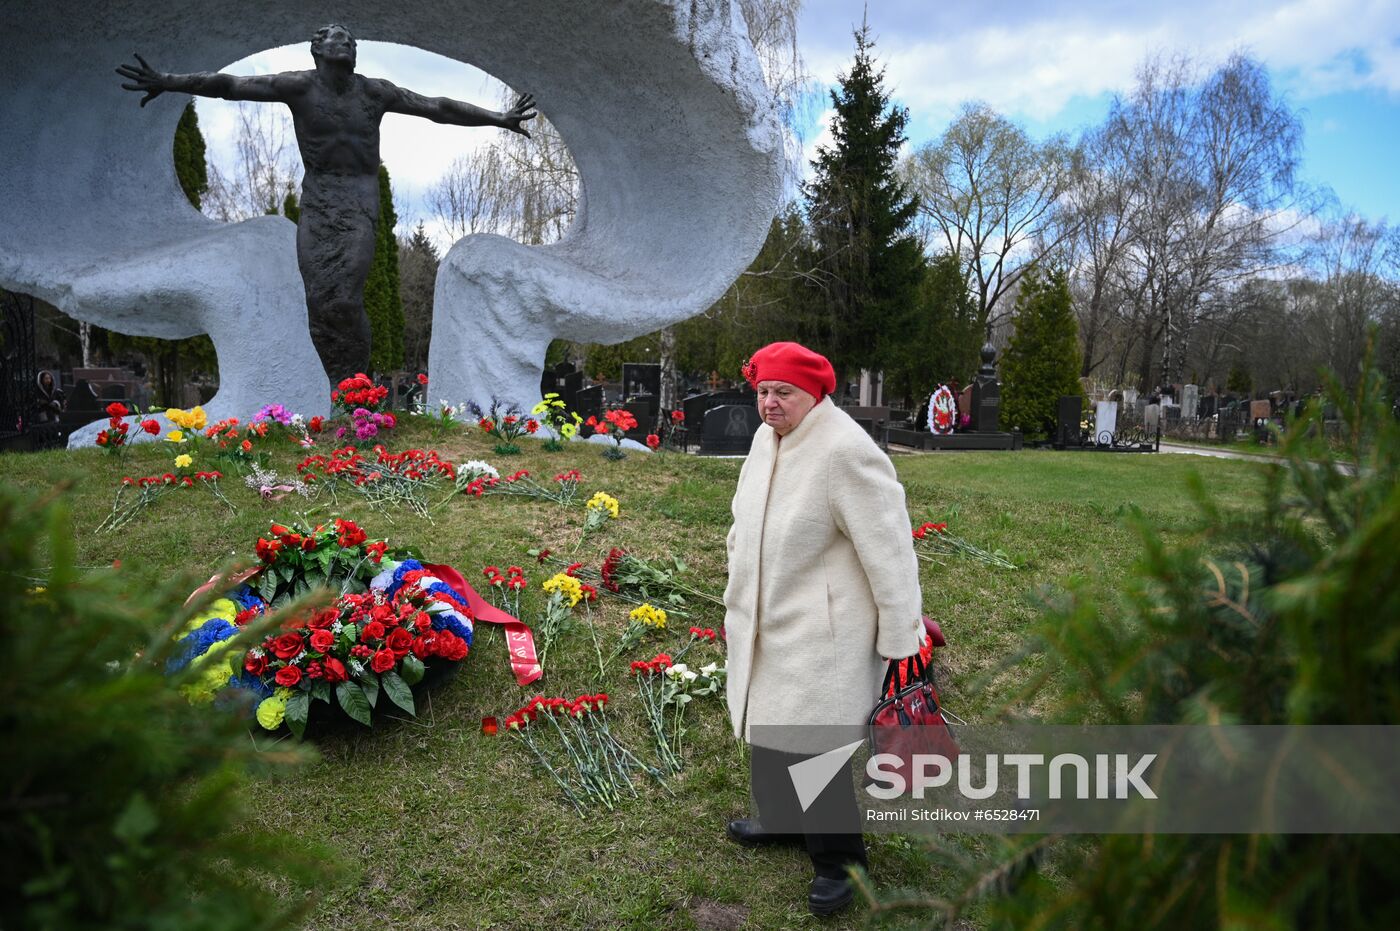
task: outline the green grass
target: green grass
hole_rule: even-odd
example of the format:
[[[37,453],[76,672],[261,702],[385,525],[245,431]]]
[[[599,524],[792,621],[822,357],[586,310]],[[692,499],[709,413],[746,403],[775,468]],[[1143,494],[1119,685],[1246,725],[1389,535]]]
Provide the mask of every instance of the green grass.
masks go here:
[[[747,762],[732,737],[721,699],[708,699],[690,713],[686,769],[674,783],[675,797],[650,786],[615,814],[577,818],[512,740],[481,736],[480,718],[507,714],[533,692],[570,695],[595,689],[593,648],[585,630],[572,631],[555,646],[544,681],[524,692],[510,676],[502,636],[482,624],[472,653],[457,676],[431,689],[416,721],[379,721],[374,731],[336,728],[315,739],[322,758],[291,777],[252,785],[256,820],[314,836],[341,854],[355,880],[341,888],[317,890],[312,925],[319,928],[725,928],[780,928],[816,925],[804,907],[809,870],[804,853],[787,850],[743,850],[724,841],[723,824],[747,811]],[[1024,568],[1000,572],[966,561],[923,565],[924,608],[941,622],[950,645],[939,657],[940,684],[948,705],[973,721],[1000,704],[996,680],[981,676],[1018,645],[1035,612],[1032,590],[1078,576],[1107,598],[1127,581],[1137,544],[1122,516],[1137,507],[1171,537],[1188,533],[1193,510],[1185,481],[1198,471],[1219,501],[1239,505],[1258,493],[1260,464],[1174,455],[1102,455],[1028,451],[898,456],[894,463],[907,487],[911,521],[947,520],[951,530],[983,548],[1003,550]],[[200,490],[173,493],[117,535],[95,535],[120,476],[164,472],[173,456],[171,449],[144,445],[117,459],[95,450],[0,456],[0,480],[40,494],[67,479],[81,564],[106,572],[115,559],[135,580],[185,571],[202,580],[232,558],[251,559],[252,543],[271,521],[296,517],[299,499],[267,504],[231,476],[225,490],[240,510],[232,516]],[[530,441],[521,457],[497,458],[479,435],[456,434],[434,446],[451,459],[484,458],[506,471],[525,467],[545,478],[572,466],[583,471],[585,494],[604,489],[622,501],[622,518],[577,549],[577,557],[596,565],[610,546],[621,545],[641,555],[682,555],[701,586],[722,591],[730,498],[741,462],[671,455],[606,462],[595,445],[549,454]],[[430,522],[398,512],[391,519],[349,499],[336,511],[359,521],[372,536],[418,546],[430,560],[452,563],[474,584],[484,564],[526,566],[532,583],[521,616],[529,622],[539,606],[538,584],[545,576],[524,554],[533,545],[571,553],[578,541],[582,510],[499,497],[454,500]],[[948,894],[922,858],[917,838],[870,836],[872,872],[878,884]],[[616,661],[603,684],[634,750],[648,750],[623,661]],[[625,623],[628,605],[605,600],[599,613],[605,656]],[[719,627],[722,613],[711,609],[637,651],[680,647],[690,622]],[[407,422],[392,446],[430,445],[423,426]],[[288,474],[301,452],[289,445],[275,449],[273,466]],[[867,916],[858,908],[824,926],[859,927]],[[335,510],[323,503],[310,518],[323,521]]]

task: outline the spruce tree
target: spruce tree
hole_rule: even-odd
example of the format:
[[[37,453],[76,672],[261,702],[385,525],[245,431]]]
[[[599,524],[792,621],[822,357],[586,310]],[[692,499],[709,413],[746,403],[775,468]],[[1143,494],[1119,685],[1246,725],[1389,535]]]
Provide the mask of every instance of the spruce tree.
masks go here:
[[[805,187],[813,244],[813,265],[820,267],[821,292],[810,311],[817,325],[809,340],[830,356],[838,372],[855,368],[879,368],[882,354],[905,337],[897,325],[899,316],[915,303],[923,269],[923,256],[909,229],[917,211],[917,200],[908,195],[896,172],[908,116],[907,109],[893,105],[884,86],[884,71],[876,65],[867,24],[855,32],[856,56],[849,71],[839,76],[839,88],[830,93],[835,115],[831,125],[833,147],[820,147],[813,165],[815,176]]]
[[[379,170],[380,207],[376,231],[375,253],[364,291],[364,303],[371,330],[371,366],[376,372],[385,373],[402,368],[404,359],[404,315],[400,291],[398,246],[394,231],[397,220],[393,205],[391,184],[387,168],[381,163]]]
[[[956,380],[964,384],[970,383],[976,369],[981,328],[978,324],[976,304],[965,283],[958,258],[949,252],[927,261],[922,274],[915,302],[897,310],[891,318],[893,336],[881,355],[888,397],[904,399],[915,408],[927,399],[937,386]]]
[[[400,286],[404,318],[404,345],[406,366],[412,371],[423,372],[427,370],[427,361],[431,338],[435,282],[439,261],[437,252],[426,232],[424,226],[420,221],[409,238],[400,243]]]
[[[201,208],[203,194],[207,193],[209,186],[206,159],[206,146],[199,125],[193,99],[186,106],[178,122],[173,142],[173,155],[176,174],[180,186],[192,205],[197,209]]]
[[[1066,276],[1063,271],[1055,270],[1045,274],[1033,267],[1023,278],[1016,303],[1014,331],[1001,365],[1003,381],[1003,423],[1020,429],[1027,435],[1043,436],[1053,434],[1058,400],[1062,396],[1082,394],[1078,378],[1080,359],[1076,323]]]

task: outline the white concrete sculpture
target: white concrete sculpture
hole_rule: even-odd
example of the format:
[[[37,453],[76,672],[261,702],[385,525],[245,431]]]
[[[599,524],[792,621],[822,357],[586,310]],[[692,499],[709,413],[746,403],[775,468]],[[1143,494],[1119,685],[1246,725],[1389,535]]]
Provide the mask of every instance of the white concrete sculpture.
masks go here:
[[[53,0],[0,7],[0,58],[8,71],[0,107],[0,285],[48,300],[74,317],[127,333],[174,338],[209,332],[218,353],[221,389],[206,408],[212,418],[245,416],[274,401],[308,415],[327,412],[329,387],[309,338],[291,223],[272,216],[226,226],[190,208],[174,177],[170,143],[185,99],[169,93],[140,109],[112,70],[136,50],[168,71],[210,70],[268,47],[305,42],[325,22],[346,22],[360,38],[412,45],[475,65],[536,97],[569,146],[580,171],[580,215],[564,240],[530,248],[496,236],[469,236],[450,249],[439,275],[430,363],[435,392],[454,401],[534,403],[546,347],[553,336],[614,343],[692,316],[714,301],[758,252],[778,203],[781,172],[781,128],[733,0],[611,0],[605,3],[550,0],[405,0],[391,5],[365,0],[193,0],[164,6],[131,0]]]

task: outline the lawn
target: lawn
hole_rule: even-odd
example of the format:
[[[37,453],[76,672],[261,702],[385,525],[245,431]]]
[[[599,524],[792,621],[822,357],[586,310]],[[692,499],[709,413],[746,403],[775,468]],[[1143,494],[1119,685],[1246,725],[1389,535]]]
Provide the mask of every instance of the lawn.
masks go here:
[[[616,812],[577,817],[514,741],[480,734],[482,716],[503,716],[536,692],[568,696],[597,689],[593,645],[585,630],[570,631],[551,652],[543,681],[523,692],[510,674],[502,635],[483,624],[459,675],[432,688],[417,721],[380,721],[374,730],[336,729],[314,739],[321,759],[284,778],[261,778],[252,785],[255,820],[319,839],[349,866],[346,886],[317,891],[311,925],[320,928],[776,928],[808,925],[806,855],[790,850],[743,850],[725,842],[722,826],[747,808],[747,761],[731,735],[721,699],[708,698],[690,712],[685,771],[672,782],[673,795],[649,785]],[[1029,452],[896,455],[913,522],[946,521],[951,531],[988,550],[1002,550],[1023,568],[1004,572],[964,560],[923,564],[924,610],[940,620],[950,646],[939,656],[939,682],[947,703],[969,720],[985,719],[1002,693],[985,673],[1018,645],[1036,610],[1031,592],[1076,576],[1107,598],[1128,579],[1137,543],[1122,518],[1135,507],[1171,538],[1187,534],[1194,511],[1186,478],[1198,472],[1218,502],[1238,506],[1259,493],[1261,464],[1184,456]],[[452,460],[486,459],[507,472],[522,467],[547,477],[570,467],[582,470],[584,495],[604,490],[621,500],[622,518],[576,548],[583,511],[515,498],[458,496],[427,520],[400,511],[387,516],[356,501],[314,505],[309,520],[353,516],[373,537],[418,546],[428,560],[453,564],[475,585],[485,564],[524,566],[531,576],[521,615],[529,623],[542,602],[538,584],[547,575],[524,551],[544,545],[597,566],[611,545],[645,556],[682,555],[698,587],[722,592],[730,498],[741,462],[668,454],[605,462],[596,446],[578,444],[551,455],[529,440],[522,456],[498,457],[480,434],[457,433],[433,443],[424,424],[407,421],[391,446],[431,445]],[[148,444],[117,458],[96,450],[0,456],[0,480],[38,494],[67,479],[80,563],[102,572],[116,562],[136,580],[186,571],[201,580],[233,558],[251,560],[252,544],[272,521],[298,517],[299,498],[266,503],[232,476],[224,484],[238,512],[230,514],[201,491],[171,492],[152,510],[116,534],[94,534],[121,477],[167,471],[172,450]],[[872,874],[881,886],[943,891],[910,837],[871,836]],[[650,751],[624,660],[618,660],[601,683],[634,750]],[[634,651],[628,659],[682,646],[690,623],[719,627],[723,616],[714,609],[672,622],[672,631]],[[625,624],[629,604],[604,600],[597,616],[606,654]],[[289,444],[274,448],[272,466],[288,474],[302,452]],[[826,926],[857,927],[866,919],[859,907]]]

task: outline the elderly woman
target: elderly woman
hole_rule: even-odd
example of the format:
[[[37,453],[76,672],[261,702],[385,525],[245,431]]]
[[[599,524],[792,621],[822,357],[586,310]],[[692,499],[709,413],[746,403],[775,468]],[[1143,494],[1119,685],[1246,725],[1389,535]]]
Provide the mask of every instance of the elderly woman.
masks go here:
[[[743,374],[755,388],[762,420],[740,475],[732,506],[734,522],[728,536],[729,582],[725,593],[729,707],[736,735],[752,743],[751,772],[755,816],[728,824],[728,837],[745,846],[773,843],[805,844],[815,869],[808,902],[813,914],[831,914],[853,898],[846,867],[867,864],[848,765],[811,808],[798,805],[786,767],[806,757],[749,730],[756,725],[863,725],[875,703],[888,661],[917,653],[921,631],[921,598],[904,493],[889,459],[854,420],[836,408],[828,396],[835,387],[834,371],[826,358],[798,344],[781,341],[755,352]],[[790,830],[793,824],[809,825],[816,810],[835,814],[845,830],[835,833]]]

